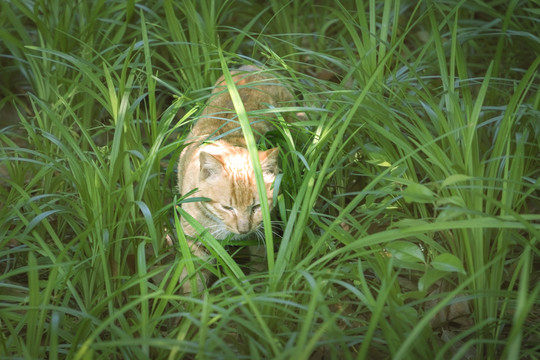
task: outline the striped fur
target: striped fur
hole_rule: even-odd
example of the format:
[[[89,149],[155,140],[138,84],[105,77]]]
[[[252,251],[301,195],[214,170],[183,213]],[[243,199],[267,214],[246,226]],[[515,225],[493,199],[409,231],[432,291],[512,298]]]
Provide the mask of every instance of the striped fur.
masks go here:
[[[211,199],[208,201],[183,203],[183,208],[212,234],[217,239],[224,239],[230,236],[234,239],[240,239],[257,233],[262,223],[262,213],[253,170],[244,138],[241,132],[223,77],[218,80],[210,98],[200,118],[195,124],[186,140],[189,144],[181,153],[178,165],[178,187],[181,195],[198,188],[192,196]],[[292,94],[274,77],[253,66],[245,66],[231,72],[247,113],[270,107],[279,107],[292,100]],[[268,205],[272,209],[272,185],[278,172],[278,148],[258,152],[262,168],[267,191]],[[256,139],[273,128],[272,124],[260,117],[250,117],[253,132]],[[196,230],[183,218],[182,226],[186,235],[196,237]]]

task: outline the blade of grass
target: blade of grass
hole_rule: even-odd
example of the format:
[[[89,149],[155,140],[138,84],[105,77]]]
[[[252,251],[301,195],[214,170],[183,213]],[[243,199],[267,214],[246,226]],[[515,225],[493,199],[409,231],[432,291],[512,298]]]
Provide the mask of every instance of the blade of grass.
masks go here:
[[[249,154],[252,166],[254,170],[257,188],[261,207],[264,229],[264,233],[267,252],[267,260],[269,271],[272,272],[274,267],[274,245],[272,229],[265,184],[262,173],[262,170],[258,154],[258,150],[247,114],[241,98],[230,73],[226,60],[221,49],[222,48],[218,48],[218,52],[224,77],[232,102],[240,123]]]

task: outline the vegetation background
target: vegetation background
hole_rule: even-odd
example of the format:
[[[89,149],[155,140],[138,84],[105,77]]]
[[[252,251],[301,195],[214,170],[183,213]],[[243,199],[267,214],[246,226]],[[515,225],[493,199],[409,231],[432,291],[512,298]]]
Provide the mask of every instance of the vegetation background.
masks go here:
[[[536,359],[540,357],[540,195],[539,168],[540,140],[540,8],[537,0],[473,1],[361,1],[235,1],[1,0],[0,5],[0,357],[6,359],[166,359],[190,358],[211,359],[367,359]],[[175,188],[175,163],[190,125],[201,111],[212,85],[225,69],[253,63],[275,70],[295,93],[296,103],[275,111],[298,118],[292,125],[282,124],[266,141],[283,149],[281,188],[272,231],[266,232],[266,271],[250,271],[252,263],[237,261],[239,248],[203,238],[217,259],[216,264],[196,262],[183,245]],[[178,277],[185,266],[192,275],[207,267],[218,279],[203,292],[189,296],[179,294]],[[177,247],[168,250],[164,240],[168,230]]]

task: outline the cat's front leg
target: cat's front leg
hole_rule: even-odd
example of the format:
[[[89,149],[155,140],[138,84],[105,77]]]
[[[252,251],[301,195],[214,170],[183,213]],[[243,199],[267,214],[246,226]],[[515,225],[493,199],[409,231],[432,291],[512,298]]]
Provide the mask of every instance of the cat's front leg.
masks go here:
[[[209,260],[211,256],[200,242],[193,240],[186,239],[189,247],[193,255],[199,258],[205,262]],[[196,270],[195,274],[192,275],[196,277],[197,293],[201,293],[206,287],[211,276],[211,272],[205,269],[200,270]],[[182,284],[182,294],[193,294],[192,284],[186,267],[185,266],[179,279],[179,283]]]
[[[204,261],[209,261],[211,256],[200,242],[190,239],[186,239],[187,244],[190,249],[192,254],[197,257]],[[211,273],[207,270],[203,269],[201,270],[197,270],[195,274],[192,275],[196,277],[197,293],[202,292],[206,287],[211,276]],[[179,284],[181,284],[181,293],[185,295],[193,294],[192,283],[189,278],[189,274],[185,265],[179,278]],[[171,237],[167,236],[167,242],[169,246],[173,246]]]

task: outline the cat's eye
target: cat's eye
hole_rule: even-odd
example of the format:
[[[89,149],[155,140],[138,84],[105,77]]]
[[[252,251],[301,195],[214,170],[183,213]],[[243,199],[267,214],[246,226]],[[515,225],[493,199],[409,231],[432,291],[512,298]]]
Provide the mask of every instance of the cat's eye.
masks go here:
[[[254,204],[256,205],[252,205],[251,208],[251,212],[254,212],[260,209],[260,204]]]
[[[221,207],[225,210],[230,211],[234,211],[234,208],[230,206],[221,205]]]

